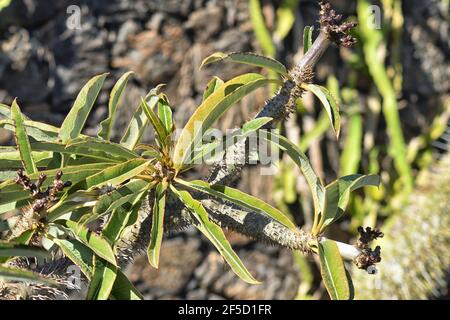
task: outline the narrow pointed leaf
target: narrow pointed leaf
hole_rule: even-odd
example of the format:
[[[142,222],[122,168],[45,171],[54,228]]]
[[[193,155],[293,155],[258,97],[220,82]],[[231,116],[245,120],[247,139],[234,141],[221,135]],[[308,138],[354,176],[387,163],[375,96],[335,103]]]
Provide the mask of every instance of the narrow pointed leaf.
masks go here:
[[[91,249],[79,241],[75,239],[60,239],[52,237],[49,239],[54,242],[61,250],[65,256],[78,266],[85,276],[89,279],[91,279],[93,272],[93,259],[94,255]]]
[[[243,53],[238,52],[230,53],[217,52],[204,59],[201,65],[201,68],[211,63],[225,60],[259,67],[265,68],[276,72],[285,76],[288,74],[287,70],[283,64],[276,60],[272,58],[252,53],[242,52]]]
[[[148,165],[148,160],[142,159],[132,159],[132,160],[109,167],[91,176],[90,176],[74,185],[67,191],[67,196],[79,190],[92,190],[93,188],[102,186],[108,184],[117,185],[129,179],[131,179],[146,169]]]
[[[203,94],[203,98],[202,100],[204,101],[213,93],[222,85],[224,84],[224,81],[216,76],[214,76],[208,83],[205,90]]]
[[[155,197],[153,209],[151,235],[150,242],[148,247],[147,254],[149,262],[153,267],[158,268],[159,264],[159,258],[162,241],[163,237],[164,229],[164,219],[166,199],[166,190],[168,186],[167,180],[163,180],[162,182],[157,185],[155,192]]]
[[[342,177],[327,185],[325,189],[324,205],[324,209],[321,221],[321,231],[330,224],[340,218],[343,214],[349,201],[351,192],[359,188],[367,186],[379,186],[380,182],[380,177],[377,175],[367,175],[355,174]]]
[[[67,221],[62,221],[62,225],[70,229],[79,240],[93,251],[95,254],[116,266],[117,264],[115,256],[113,251],[107,240],[101,236],[91,231],[86,227],[74,221],[66,220]]]
[[[150,187],[149,182],[141,180],[132,180],[108,194],[101,196],[95,205],[92,212],[96,215],[101,215],[108,212],[112,212],[114,210],[118,207],[131,200]]]
[[[237,205],[266,215],[284,225],[290,229],[295,231],[296,227],[289,218],[277,209],[257,198],[247,194],[239,190],[230,187],[219,185],[211,185],[206,182],[198,180],[189,182],[178,179],[176,181],[181,184],[192,189],[203,192],[203,193],[229,201]]]
[[[31,148],[27,133],[25,129],[24,122],[21,111],[15,100],[14,100],[11,107],[11,116],[14,121],[16,129],[15,132],[16,144],[19,150],[20,154],[25,170],[27,174],[32,174],[38,171],[37,170],[31,151]]]
[[[31,145],[32,149],[38,151],[51,151],[51,152],[64,154],[64,156],[69,157],[74,155],[81,156],[85,157],[89,159],[97,159],[97,161],[106,162],[121,162],[130,158],[135,158],[136,154],[131,157],[131,154],[126,155],[126,156],[122,154],[122,150],[118,150],[118,148],[108,148],[108,141],[103,144],[97,144],[88,138],[86,141],[86,146],[82,143],[75,143],[71,147],[64,144],[56,142],[32,142]],[[74,162],[73,159],[69,159],[67,165],[70,165]],[[114,152],[117,152],[122,155],[118,155]]]
[[[94,255],[94,271],[90,282],[86,300],[107,300],[109,297],[115,282],[117,274],[117,267],[98,257]]]
[[[135,146],[139,143],[144,132],[148,125],[148,118],[144,111],[141,102],[136,109],[120,142],[120,144],[130,150],[133,150]],[[155,101],[155,97],[159,92],[163,85],[159,85],[152,89],[147,95],[144,100],[151,106],[153,105],[153,101]]]
[[[160,120],[163,125],[166,132],[166,135],[168,135],[172,132],[173,126],[173,117],[172,110],[167,100],[161,97],[158,103],[158,116]]]
[[[204,132],[230,108],[234,104],[254,90],[274,81],[263,77],[257,74],[246,74],[235,78],[227,82],[221,86],[200,105],[188,121],[181,134],[175,147],[173,160],[177,170],[181,169],[193,159],[192,153],[198,143],[200,143]]]
[[[128,160],[139,157],[136,153],[118,144],[93,138],[84,138],[80,139],[76,139],[71,141],[66,145],[66,150],[74,154],[83,154],[88,156],[93,153],[103,154],[107,157],[113,157],[125,160]]]
[[[59,128],[46,124],[29,120],[23,115],[24,121],[24,125],[26,129],[28,136],[38,141],[58,141]],[[14,132],[15,128],[14,121],[10,119],[0,120],[0,128],[10,131]]]
[[[157,96],[153,96],[148,100],[150,100],[150,104],[148,104],[143,98],[141,102],[145,113],[153,127],[155,129],[156,135],[160,143],[164,146],[166,141],[167,133],[161,121],[158,117],[153,110],[153,108],[157,105],[160,98]]]
[[[319,251],[321,275],[327,290],[332,300],[349,300],[351,297],[350,286],[344,264],[337,245],[334,241],[326,240],[319,243]]]
[[[109,240],[111,244],[115,244],[119,238],[123,230],[127,227],[131,225],[137,220],[138,212],[141,208],[141,201],[149,192],[143,192],[137,197],[132,200],[132,202],[125,203],[119,207],[115,209],[111,215],[109,220],[105,227],[102,231],[102,235]]]
[[[216,248],[230,266],[236,275],[237,275],[243,280],[251,284],[259,284],[259,282],[251,275],[235,252],[234,252],[220,227],[209,220],[207,212],[199,201],[195,200],[187,191],[177,190],[171,184],[171,189],[190,211],[198,222],[196,228],[206,236]]]
[[[60,130],[59,136],[64,143],[70,139],[74,139],[78,137],[82,130],[94,103],[101,89],[107,74],[98,75],[89,80],[79,93],[71,109],[65,119]]]
[[[98,133],[98,137],[106,140],[110,140],[111,131],[115,120],[119,102],[130,78],[135,74],[131,71],[122,75],[111,90],[108,106],[109,113],[107,118],[100,123],[100,129]]]
[[[117,300],[143,300],[143,296],[139,292],[133,285],[128,278],[124,275],[122,271],[118,270],[116,279],[110,295]]]
[[[304,88],[311,91],[315,96],[319,99],[328,115],[332,126],[335,132],[336,137],[339,137],[340,129],[340,122],[339,107],[335,99],[328,90],[324,87],[312,84],[303,84]]]

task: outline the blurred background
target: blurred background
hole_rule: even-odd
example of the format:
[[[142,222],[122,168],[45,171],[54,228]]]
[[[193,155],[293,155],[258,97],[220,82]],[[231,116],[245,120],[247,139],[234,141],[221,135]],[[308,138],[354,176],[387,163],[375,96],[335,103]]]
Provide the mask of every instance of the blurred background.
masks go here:
[[[309,156],[317,173],[327,182],[351,173],[379,173],[382,179],[381,189],[368,189],[353,195],[348,213],[326,236],[345,242],[356,241],[358,225],[378,227],[387,235],[381,242],[383,259],[377,275],[368,275],[360,270],[353,270],[356,295],[364,299],[383,298],[448,298],[450,183],[449,149],[450,81],[449,0],[438,0],[330,1],[336,11],[360,23],[353,33],[359,42],[350,49],[331,47],[317,65],[314,82],[326,86],[340,103],[343,130],[337,142],[326,115],[312,95],[306,94],[297,104],[297,111],[280,126],[281,130]],[[181,127],[199,104],[207,83],[214,75],[227,79],[246,72],[266,72],[243,65],[221,63],[199,70],[200,62],[213,52],[251,51],[274,57],[291,68],[303,55],[303,29],[314,25],[313,38],[318,34],[318,2],[303,0],[133,0],[88,0],[82,1],[0,0],[0,102],[10,104],[16,96],[23,111],[29,118],[60,126],[79,90],[95,74],[110,72],[87,126],[86,133],[95,135],[100,121],[106,117],[109,91],[124,71],[133,70],[137,76],[128,84],[112,137],[120,137],[140,98],[154,86],[163,82],[174,112],[177,126]],[[327,294],[321,284],[316,261],[285,249],[265,245],[231,232],[226,234],[241,258],[262,285],[253,286],[240,281],[224,264],[219,254],[192,229],[169,235],[163,243],[159,270],[152,269],[144,257],[137,259],[127,273],[147,299],[327,299]],[[277,206],[306,228],[311,224],[312,217],[307,186],[294,164],[282,158],[275,175],[263,176],[254,168],[245,169],[239,184],[240,188]],[[218,126],[223,129],[232,128],[251,118],[271,95],[271,87],[251,95],[229,111]],[[0,145],[14,144],[10,133],[0,128]],[[205,177],[210,170],[205,166],[198,169],[197,178]],[[150,129],[144,140],[152,141]]]

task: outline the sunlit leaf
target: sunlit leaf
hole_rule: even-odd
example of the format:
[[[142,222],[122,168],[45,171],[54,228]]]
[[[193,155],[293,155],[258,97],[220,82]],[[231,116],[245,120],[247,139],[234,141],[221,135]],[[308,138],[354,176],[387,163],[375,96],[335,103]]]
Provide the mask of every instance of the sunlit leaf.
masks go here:
[[[14,100],[11,107],[11,117],[15,124],[16,129],[15,132],[16,144],[19,150],[24,167],[27,174],[32,174],[38,171],[37,170],[31,151],[31,148],[27,133],[25,129],[24,122],[20,108],[17,104],[16,100]]]
[[[113,287],[111,293],[112,298],[119,300],[143,300],[143,297],[130,281],[122,272],[123,271],[118,270],[116,279]]]
[[[164,146],[166,141],[167,133],[165,128],[159,117],[157,116],[153,110],[154,107],[157,106],[159,100],[159,96],[153,96],[149,98],[149,103],[148,103],[143,99],[142,98],[141,104],[142,108],[143,108],[146,115],[156,132],[156,136],[161,145]]]
[[[102,186],[108,184],[117,185],[129,179],[131,179],[146,169],[148,165],[148,160],[142,159],[133,159],[126,162],[114,165],[107,168],[95,174],[90,176],[83,180],[75,184],[67,191],[67,196],[79,190],[90,190],[93,188]]]
[[[115,282],[117,275],[117,267],[98,257],[94,255],[94,271],[90,282],[88,292],[86,298],[88,300],[107,300],[109,297]]]
[[[322,230],[330,224],[340,218],[343,214],[348,204],[351,192],[359,188],[367,186],[379,186],[380,182],[380,177],[377,175],[367,175],[355,174],[342,177],[338,179],[326,186],[325,191],[323,215],[322,215],[320,224]]]
[[[272,58],[252,53],[242,52],[226,53],[220,52],[216,52],[203,60],[201,67],[203,67],[211,63],[225,60],[228,61],[255,66],[265,68],[276,72],[285,76],[288,74],[286,67],[278,61]]]
[[[173,126],[173,121],[172,116],[173,118],[172,110],[166,98],[161,97],[159,100],[158,105],[158,116],[165,129],[167,135],[168,135],[172,132]]]
[[[86,227],[74,221],[67,220],[65,221],[61,221],[61,224],[71,230],[78,240],[79,240],[93,251],[95,254],[116,266],[117,264],[115,256],[113,251],[107,240],[101,236],[91,231]]]
[[[224,84],[224,81],[216,76],[214,76],[208,83],[205,90],[203,94],[203,102],[222,85]]]
[[[251,284],[259,284],[259,282],[251,275],[235,252],[232,249],[221,228],[209,220],[208,214],[200,202],[192,198],[192,197],[187,191],[177,190],[171,184],[171,189],[175,194],[193,214],[198,223],[195,225],[197,229],[205,235],[217,249],[224,258],[234,272],[243,280]]]
[[[112,128],[113,127],[119,102],[126,87],[129,80],[135,73],[130,71],[121,76],[114,86],[111,91],[108,105],[108,109],[109,113],[107,118],[100,123],[100,129],[98,133],[98,137],[109,141]]]
[[[82,130],[94,103],[99,93],[107,75],[105,72],[104,74],[98,75],[90,79],[85,86],[81,89],[71,109],[65,119],[61,127],[59,135],[63,143],[67,142],[70,139],[74,139],[78,137]]]
[[[193,158],[192,154],[197,144],[201,142],[202,137],[205,131],[228,110],[231,106],[254,90],[274,81],[257,74],[246,74],[237,77],[227,82],[221,86],[200,105],[188,121],[181,134],[175,147],[173,161],[177,170],[190,163]]]
[[[144,132],[148,125],[148,118],[145,113],[141,102],[136,109],[131,120],[130,121],[124,134],[119,143],[128,149],[133,150],[134,148],[140,141]],[[158,85],[149,92],[146,96],[144,100],[151,106],[152,104],[151,99],[153,101],[158,94],[163,85]]]
[[[332,126],[335,132],[336,137],[339,137],[340,129],[340,122],[339,107],[336,101],[329,91],[324,87],[312,84],[305,84],[301,85],[306,89],[309,90],[319,99],[328,115]]]
[[[247,194],[239,190],[230,187],[219,185],[211,185],[206,182],[198,180],[189,182],[178,179],[176,181],[184,186],[203,192],[212,196],[220,198],[231,202],[242,207],[261,213],[268,216],[284,225],[290,229],[295,231],[296,227],[289,218],[277,209],[257,198]]]
[[[168,186],[167,180],[164,179],[162,182],[157,185],[155,192],[155,196],[153,209],[152,213],[152,225],[150,242],[148,247],[147,254],[149,262],[153,267],[158,268],[159,264],[159,258],[162,241],[163,237],[164,229],[164,219],[166,200],[166,190]]]
[[[349,300],[351,297],[349,280],[340,254],[339,249],[335,242],[330,240],[326,240],[319,243],[319,251],[321,274],[326,288],[332,300]]]

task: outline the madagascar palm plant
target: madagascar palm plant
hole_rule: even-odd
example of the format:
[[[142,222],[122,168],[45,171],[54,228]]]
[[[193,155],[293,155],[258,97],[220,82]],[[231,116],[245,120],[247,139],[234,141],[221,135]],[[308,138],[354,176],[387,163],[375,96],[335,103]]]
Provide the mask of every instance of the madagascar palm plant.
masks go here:
[[[320,99],[338,138],[340,126],[338,105],[326,88],[312,84],[312,67],[331,41],[348,44],[352,41],[346,33],[354,24],[338,24],[340,19],[325,3],[321,11],[322,32],[313,44],[307,38],[305,60],[290,71],[275,59],[250,53],[216,53],[206,58],[202,65],[225,60],[265,68],[280,75],[284,81],[269,79],[255,72],[241,75],[225,82],[217,77],[213,78],[203,94],[203,100],[181,131],[176,129],[169,100],[159,85],[142,98],[120,141],[115,143],[109,139],[122,95],[133,72],[125,73],[117,82],[110,93],[108,118],[101,122],[97,137],[82,134],[85,123],[107,75],[103,74],[93,77],[81,90],[60,128],[33,121],[22,114],[16,100],[10,106],[0,105],[0,126],[15,133],[16,147],[2,147],[0,155],[1,180],[0,189],[0,213],[3,239],[0,243],[0,295],[7,298],[57,297],[68,292],[67,280],[64,276],[68,263],[78,266],[88,284],[86,299],[138,299],[142,297],[122,272],[130,257],[144,246],[151,266],[158,268],[163,232],[191,225],[198,229],[216,248],[237,276],[249,283],[258,283],[233,250],[222,229],[227,227],[252,237],[320,256],[322,277],[332,299],[348,299],[352,297],[351,280],[344,266],[342,257],[352,260],[361,268],[367,269],[380,260],[378,247],[373,252],[368,243],[382,234],[369,229],[361,230],[361,240],[354,246],[327,239],[322,235],[345,211],[351,191],[364,186],[378,186],[379,178],[375,175],[348,175],[326,185],[314,171],[306,155],[294,144],[271,129],[273,124],[287,115],[295,102],[308,89]],[[228,160],[216,173],[234,170],[249,161],[244,145],[253,134],[287,154],[298,166],[308,182],[314,206],[314,222],[311,230],[301,230],[282,212],[259,199],[229,186],[223,176],[216,174],[207,181],[186,179],[186,172],[211,157],[221,163]],[[279,86],[278,92],[255,118],[221,139],[204,144],[204,139],[214,124],[226,111],[251,92],[268,84]],[[155,145],[140,142],[148,126],[155,132]],[[22,282],[35,283],[24,290]],[[33,257],[37,263],[30,265]]]

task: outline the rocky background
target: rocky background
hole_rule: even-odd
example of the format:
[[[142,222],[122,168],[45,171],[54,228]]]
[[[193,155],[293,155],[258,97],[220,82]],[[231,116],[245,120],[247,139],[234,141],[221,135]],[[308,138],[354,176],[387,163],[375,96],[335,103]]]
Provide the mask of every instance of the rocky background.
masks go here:
[[[22,109],[31,118],[60,126],[76,95],[85,82],[95,74],[106,72],[110,74],[87,125],[86,133],[95,133],[99,122],[106,116],[109,91],[123,72],[133,70],[136,74],[124,97],[113,137],[118,139],[139,100],[150,88],[160,83],[166,83],[165,90],[174,109],[177,125],[182,126],[199,103],[206,84],[214,74],[226,79],[253,70],[247,66],[232,64],[216,64],[204,70],[197,69],[203,58],[216,51],[260,51],[249,18],[247,0],[88,0],[80,1],[12,0],[11,5],[0,12],[0,101],[9,105],[16,96]],[[237,279],[225,266],[220,256],[192,230],[168,236],[163,245],[159,271],[151,268],[142,256],[127,272],[146,298],[233,299],[291,299],[296,296],[301,276],[290,252],[259,244],[232,233],[228,235],[239,255],[257,279],[264,282],[259,286],[250,286]],[[443,17],[441,1],[403,0],[403,12],[405,19],[402,42],[403,90],[401,115],[407,139],[428,128],[436,111],[439,98],[450,90],[449,45],[448,25]],[[301,36],[304,25],[316,24],[318,6],[316,1],[301,0],[297,12],[296,24],[290,34],[279,47],[277,55],[282,62],[291,65],[301,47]],[[231,111],[221,124],[221,128],[229,128],[249,118],[268,96],[269,92],[259,91]],[[346,67],[337,48],[332,48],[326,54],[316,71],[318,82],[323,82],[329,74],[335,73],[340,81],[345,80]],[[270,201],[271,177],[261,177],[251,171],[246,171],[241,182],[241,188]],[[351,15],[355,10],[353,1],[331,1],[338,11]],[[279,1],[262,1],[269,28],[273,22],[273,9],[279,5]],[[10,134],[0,129],[0,144],[5,145],[12,143]],[[79,26],[71,28],[77,21],[72,10],[74,4],[80,9]],[[367,90],[367,79],[357,80],[360,91]],[[144,139],[152,140],[151,132]],[[206,168],[198,176],[208,173]]]

